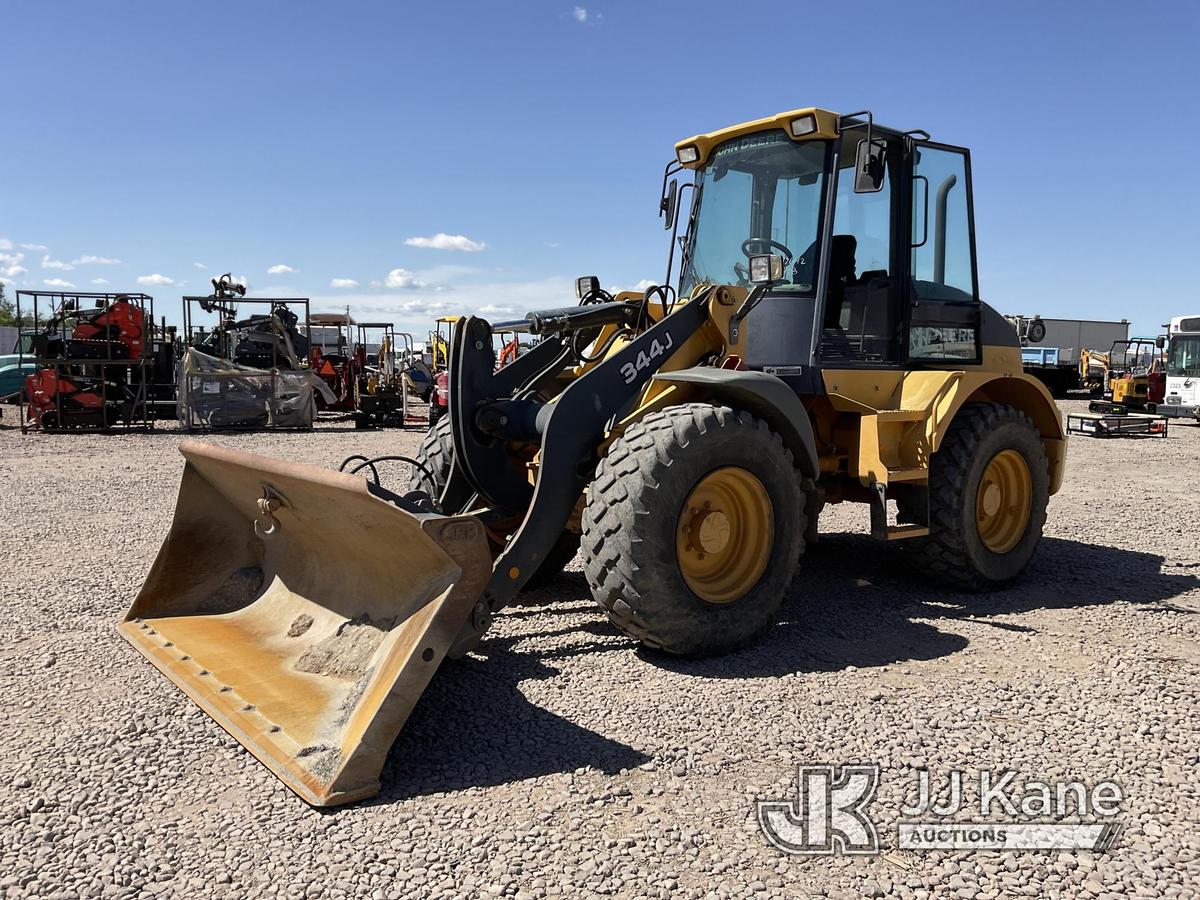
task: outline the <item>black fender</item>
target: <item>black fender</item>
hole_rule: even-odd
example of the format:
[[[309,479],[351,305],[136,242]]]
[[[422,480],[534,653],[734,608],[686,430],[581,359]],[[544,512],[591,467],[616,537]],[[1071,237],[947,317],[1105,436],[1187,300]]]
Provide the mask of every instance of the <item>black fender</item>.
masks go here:
[[[706,367],[698,367],[656,374],[653,381],[703,386],[705,398],[718,400],[734,408],[744,410],[763,420],[780,435],[803,475],[815,481],[819,475],[819,462],[812,425],[807,411],[794,390],[776,376],[757,371],[744,371]]]

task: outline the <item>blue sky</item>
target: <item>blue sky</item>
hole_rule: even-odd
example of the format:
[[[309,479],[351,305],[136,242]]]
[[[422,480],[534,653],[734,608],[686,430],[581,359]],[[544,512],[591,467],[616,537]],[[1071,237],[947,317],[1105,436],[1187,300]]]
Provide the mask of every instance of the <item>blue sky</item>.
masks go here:
[[[350,307],[360,317],[388,317],[420,333],[434,314],[480,308],[500,319],[532,307],[573,302],[571,279],[595,272],[607,286],[662,279],[667,245],[655,211],[662,168],[680,137],[808,104],[844,111],[871,108],[879,121],[973,148],[981,291],[1001,311],[1090,318],[1131,318],[1136,332],[1151,334],[1172,315],[1200,310],[1200,180],[1196,172],[1199,3],[704,3],[598,2],[567,3],[61,2],[0,0],[7,91],[0,116],[0,278],[17,288],[61,284],[149,291],[159,311],[178,321],[181,293],[207,293],[207,278],[228,270],[246,277],[254,294],[312,296],[314,312]]]

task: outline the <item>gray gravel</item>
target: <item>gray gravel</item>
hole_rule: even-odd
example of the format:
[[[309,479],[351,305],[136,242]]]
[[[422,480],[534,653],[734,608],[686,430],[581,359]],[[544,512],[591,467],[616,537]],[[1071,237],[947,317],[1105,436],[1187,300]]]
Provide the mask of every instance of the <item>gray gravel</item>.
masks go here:
[[[124,436],[20,435],[9,407],[0,426],[0,585],[0,894],[7,896],[356,897],[751,896],[1049,897],[1194,896],[1200,880],[1200,649],[1200,524],[1196,512],[1200,427],[1175,425],[1168,440],[1072,440],[1066,488],[1052,501],[1043,549],[1020,587],[980,599],[931,588],[907,571],[897,550],[869,542],[865,507],[831,508],[775,630],[755,646],[723,659],[688,663],[640,652],[597,614],[579,571],[571,571],[501,618],[476,655],[442,669],[393,750],[376,800],[329,813],[309,809],[120,639],[115,631],[168,526],[181,467],[176,431]],[[911,768],[1013,768],[1030,777],[1116,778],[1126,790],[1125,831],[1112,853],[888,853],[872,858],[787,858],[768,846],[752,822],[755,799],[792,796],[796,763],[880,761],[885,772],[875,810],[887,850]],[[221,444],[331,467],[350,453],[413,452],[421,435],[324,426],[311,434],[222,436]]]

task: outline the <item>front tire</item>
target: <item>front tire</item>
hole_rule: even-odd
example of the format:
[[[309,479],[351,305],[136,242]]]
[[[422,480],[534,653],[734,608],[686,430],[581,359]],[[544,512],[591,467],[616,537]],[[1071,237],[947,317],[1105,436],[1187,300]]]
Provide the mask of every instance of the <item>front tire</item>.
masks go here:
[[[613,443],[593,478],[582,520],[585,571],[594,598],[620,630],[650,647],[678,655],[701,656],[728,652],[746,643],[773,622],[798,565],[804,544],[805,500],[791,454],[766,424],[748,413],[705,404],[685,404],[648,415]]]
[[[432,423],[415,456],[424,468],[412,467],[409,485],[409,491],[422,491],[430,496],[436,503],[447,482],[454,457],[454,449],[450,418],[445,418]]]
[[[1030,419],[1014,407],[991,403],[975,403],[964,406],[957,414],[941,447],[932,457],[929,478],[929,536],[903,542],[917,569],[950,586],[973,592],[1001,589],[1016,580],[1025,570],[1036,551],[1045,522],[1049,493],[1049,469],[1041,436]]]

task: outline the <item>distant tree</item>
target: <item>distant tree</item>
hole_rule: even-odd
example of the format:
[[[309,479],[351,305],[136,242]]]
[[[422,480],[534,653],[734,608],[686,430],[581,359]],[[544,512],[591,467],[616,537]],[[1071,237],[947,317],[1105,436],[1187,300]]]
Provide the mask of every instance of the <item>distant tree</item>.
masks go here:
[[[5,283],[0,280],[0,325],[21,327],[23,324],[21,317],[18,316],[15,302],[7,297]]]
[[[16,315],[15,304],[7,298],[5,291],[5,286],[4,282],[0,281],[0,325],[8,326],[15,325]]]

